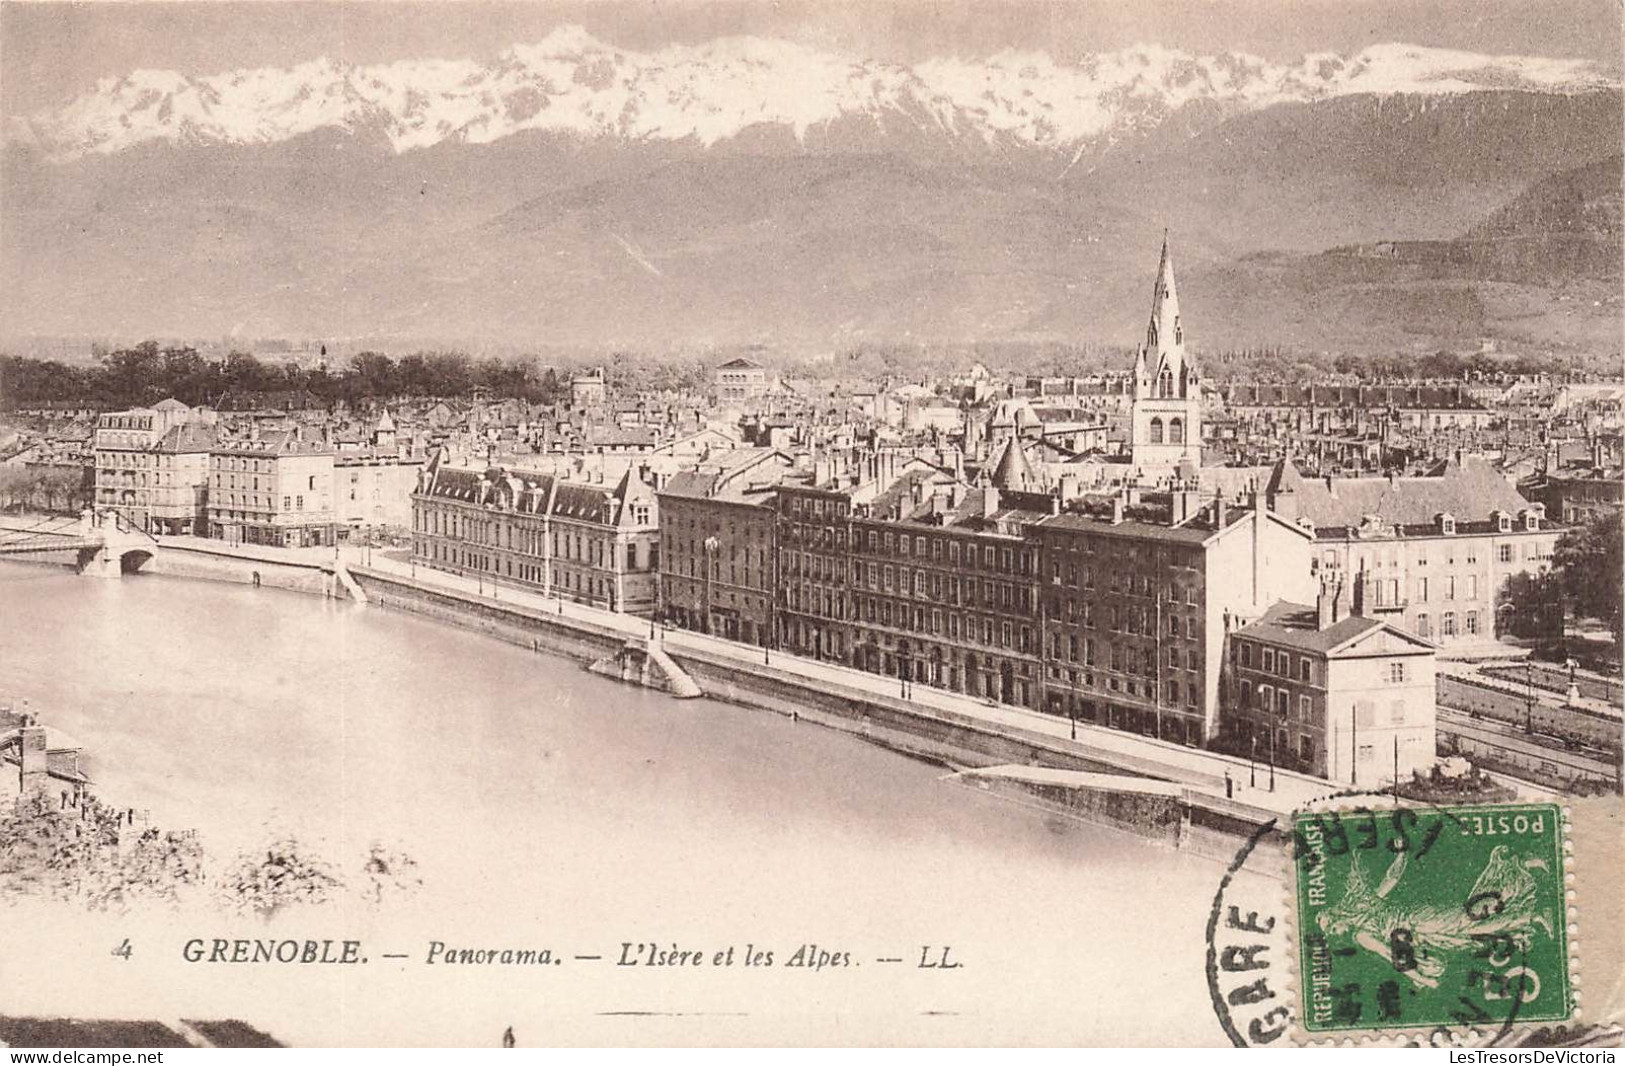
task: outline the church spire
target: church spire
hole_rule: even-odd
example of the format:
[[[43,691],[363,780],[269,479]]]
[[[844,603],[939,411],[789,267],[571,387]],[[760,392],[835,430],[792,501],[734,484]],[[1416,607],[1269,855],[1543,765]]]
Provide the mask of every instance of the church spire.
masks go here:
[[[1179,306],[1167,234],[1165,229],[1155,285],[1146,348],[1151,355],[1160,356],[1171,348],[1182,346],[1183,340],[1179,316]]]

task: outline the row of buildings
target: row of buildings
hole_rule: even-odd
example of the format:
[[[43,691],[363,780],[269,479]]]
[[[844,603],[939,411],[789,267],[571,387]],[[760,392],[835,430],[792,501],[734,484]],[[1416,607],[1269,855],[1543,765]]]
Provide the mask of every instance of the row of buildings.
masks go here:
[[[204,536],[233,542],[288,547],[331,545],[353,530],[406,527],[411,521],[410,497],[425,457],[397,441],[393,420],[385,410],[365,439],[336,442],[303,427],[263,428],[260,420],[248,418],[239,433],[224,433],[217,412],[166,399],[153,406],[99,415],[94,436],[94,506],[119,513],[136,527],[155,534]]]
[[[914,682],[1168,740],[1253,754],[1344,782],[1375,782],[1430,765],[1434,757],[1434,654],[1494,643],[1524,606],[1505,595],[1515,576],[1542,573],[1563,530],[1484,462],[1462,454],[1388,478],[1310,475],[1288,455],[1254,468],[1204,465],[1202,389],[1187,358],[1171,262],[1164,248],[1146,338],[1135,359],[1126,448],[1081,476],[1071,441],[1096,429],[1088,416],[1042,417],[1018,404],[997,404],[951,448],[826,438],[810,447],[710,447],[676,470],[630,465],[620,478],[431,462],[414,493],[413,554],[420,563],[504,581],[772,649],[783,649]]]

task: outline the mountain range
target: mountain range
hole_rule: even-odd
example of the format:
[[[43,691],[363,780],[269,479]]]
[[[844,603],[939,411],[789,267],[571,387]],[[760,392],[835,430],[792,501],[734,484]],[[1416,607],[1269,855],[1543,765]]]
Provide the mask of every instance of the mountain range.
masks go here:
[[[1424,347],[1494,340],[1561,347],[1599,344],[1601,315],[1545,314],[1618,276],[1618,162],[1622,108],[1618,83],[1583,61],[1483,56],[1394,44],[1278,65],[1245,55],[1196,56],[1148,45],[1063,65],[1040,53],[900,64],[840,56],[789,41],[742,37],[633,53],[568,27],[488,62],[422,61],[356,68],[318,59],[288,70],[245,70],[205,76],[146,70],[107,80],[56,110],[10,118],[0,174],[0,275],[6,334],[298,336],[601,346],[750,341],[827,347],[861,340],[1017,337],[1132,340],[1162,230],[1172,230],[1193,340],[1214,345],[1285,343],[1324,348]],[[1406,274],[1410,260],[1320,253],[1335,247],[1496,239],[1508,227],[1554,233],[1558,214],[1590,254],[1545,272],[1490,271],[1474,258]],[[1577,215],[1552,203],[1592,203]]]

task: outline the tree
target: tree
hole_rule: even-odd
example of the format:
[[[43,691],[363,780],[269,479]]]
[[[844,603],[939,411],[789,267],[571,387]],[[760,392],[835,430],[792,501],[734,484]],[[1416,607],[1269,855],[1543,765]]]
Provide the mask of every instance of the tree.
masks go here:
[[[1622,637],[1622,625],[1625,621],[1625,592],[1622,588],[1621,576],[1625,569],[1625,527],[1619,513],[1601,515],[1583,528],[1569,532],[1560,539],[1554,550],[1554,569],[1563,592],[1577,615],[1596,619],[1607,624],[1618,646]]]
[[[201,882],[203,855],[194,835],[167,833],[151,828],[138,828],[121,820],[118,812],[85,793],[74,807],[38,793],[0,813],[0,895],[77,901],[92,909],[118,911],[140,901],[179,903],[186,888]]]
[[[406,897],[412,895],[423,884],[416,872],[417,862],[408,855],[375,842],[371,846],[367,857],[363,864],[363,875],[367,884],[363,890],[366,899],[373,904],[381,903],[386,897]]]
[[[265,851],[240,855],[235,863],[220,879],[219,890],[226,905],[242,911],[254,913],[266,920],[289,906],[322,903],[331,898],[342,886],[342,882],[323,861],[315,857],[298,841],[290,837],[273,842]]]

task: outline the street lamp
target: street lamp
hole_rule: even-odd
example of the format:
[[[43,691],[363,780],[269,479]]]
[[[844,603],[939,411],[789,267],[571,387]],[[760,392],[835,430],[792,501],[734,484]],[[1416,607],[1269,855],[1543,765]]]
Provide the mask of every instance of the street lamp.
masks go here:
[[[712,569],[716,555],[720,548],[720,542],[714,534],[706,538],[703,543],[705,554],[704,581],[704,613],[702,621],[702,633],[711,634],[711,593]]]
[[[1524,660],[1524,703],[1524,733],[1534,733],[1534,664]]]

